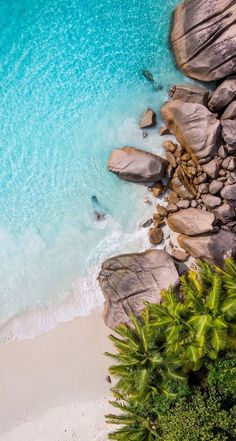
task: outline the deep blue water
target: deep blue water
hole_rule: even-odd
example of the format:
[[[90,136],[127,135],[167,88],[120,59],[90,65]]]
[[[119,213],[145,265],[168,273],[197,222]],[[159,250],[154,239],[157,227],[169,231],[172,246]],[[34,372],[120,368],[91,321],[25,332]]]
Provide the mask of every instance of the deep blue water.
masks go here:
[[[101,259],[115,252],[126,251],[130,242],[130,249],[136,250],[140,244],[132,233],[136,231],[139,219],[144,216],[145,207],[141,202],[146,189],[121,181],[106,170],[107,159],[113,147],[129,144],[161,152],[161,142],[154,129],[145,141],[138,127],[139,116],[148,104],[157,110],[167,96],[168,86],[182,78],[180,73],[175,70],[168,48],[168,34],[171,13],[178,0],[101,0],[50,0],[0,0],[0,259],[0,316],[5,319],[19,312],[51,303],[73,291],[82,298],[81,308],[77,305],[78,314],[98,303],[98,294],[86,291],[87,281],[81,295],[80,287],[91,273]],[[91,198],[94,193],[111,215],[104,225],[97,225],[93,218]],[[157,85],[162,87],[162,91],[155,91],[140,73],[143,68],[153,72]],[[72,288],[77,280],[77,289]]]

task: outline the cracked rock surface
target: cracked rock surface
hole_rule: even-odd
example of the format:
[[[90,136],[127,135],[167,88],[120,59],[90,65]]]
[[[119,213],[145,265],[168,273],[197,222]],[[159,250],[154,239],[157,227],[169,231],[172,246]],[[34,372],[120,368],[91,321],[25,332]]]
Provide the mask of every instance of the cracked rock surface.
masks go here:
[[[232,74],[236,72],[236,59],[235,55],[236,47],[236,37],[235,28],[236,12],[235,1],[229,0],[185,0],[178,5],[174,14],[171,38],[172,47],[174,51],[178,67],[187,75],[198,80],[209,81],[220,79]]]
[[[172,258],[163,250],[152,249],[141,253],[126,254],[113,257],[106,260],[103,264],[98,277],[100,286],[106,301],[103,317],[106,325],[113,329],[121,323],[129,323],[129,314],[133,313],[137,316],[139,316],[144,307],[144,301],[155,303],[159,303],[161,298],[160,294],[161,290],[177,284],[179,276]]]

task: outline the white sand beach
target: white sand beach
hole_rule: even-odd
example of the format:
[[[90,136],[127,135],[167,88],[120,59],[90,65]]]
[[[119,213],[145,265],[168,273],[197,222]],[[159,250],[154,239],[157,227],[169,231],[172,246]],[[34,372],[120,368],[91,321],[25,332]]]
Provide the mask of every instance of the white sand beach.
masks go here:
[[[25,340],[11,341],[0,346],[0,441],[105,441],[108,428],[105,423],[104,416],[111,409],[109,403],[109,390],[110,386],[106,379],[109,360],[102,354],[111,347],[106,335],[110,332],[101,321],[101,309],[93,312],[90,316],[78,318],[70,322],[62,323],[52,330],[31,340]]]

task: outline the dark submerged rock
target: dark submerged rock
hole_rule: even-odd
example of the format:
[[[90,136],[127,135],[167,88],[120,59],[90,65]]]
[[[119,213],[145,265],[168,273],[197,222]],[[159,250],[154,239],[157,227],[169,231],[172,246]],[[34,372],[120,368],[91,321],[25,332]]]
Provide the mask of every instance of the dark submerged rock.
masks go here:
[[[143,76],[148,82],[153,83],[154,83],[155,80],[153,75],[149,70],[145,69],[144,68],[141,72]]]

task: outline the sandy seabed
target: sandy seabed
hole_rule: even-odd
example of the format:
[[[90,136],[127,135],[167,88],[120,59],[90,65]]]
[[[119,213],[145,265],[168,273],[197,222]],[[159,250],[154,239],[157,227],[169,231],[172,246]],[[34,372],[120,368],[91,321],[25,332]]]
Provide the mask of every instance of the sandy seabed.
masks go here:
[[[0,346],[0,441],[105,441],[109,429],[105,422],[104,415],[111,411],[109,385],[106,380],[109,361],[102,353],[112,348],[107,336],[109,332],[101,320],[101,310],[97,310],[86,317],[81,317],[59,325],[54,329],[42,335],[29,340],[19,340],[11,341]]]

